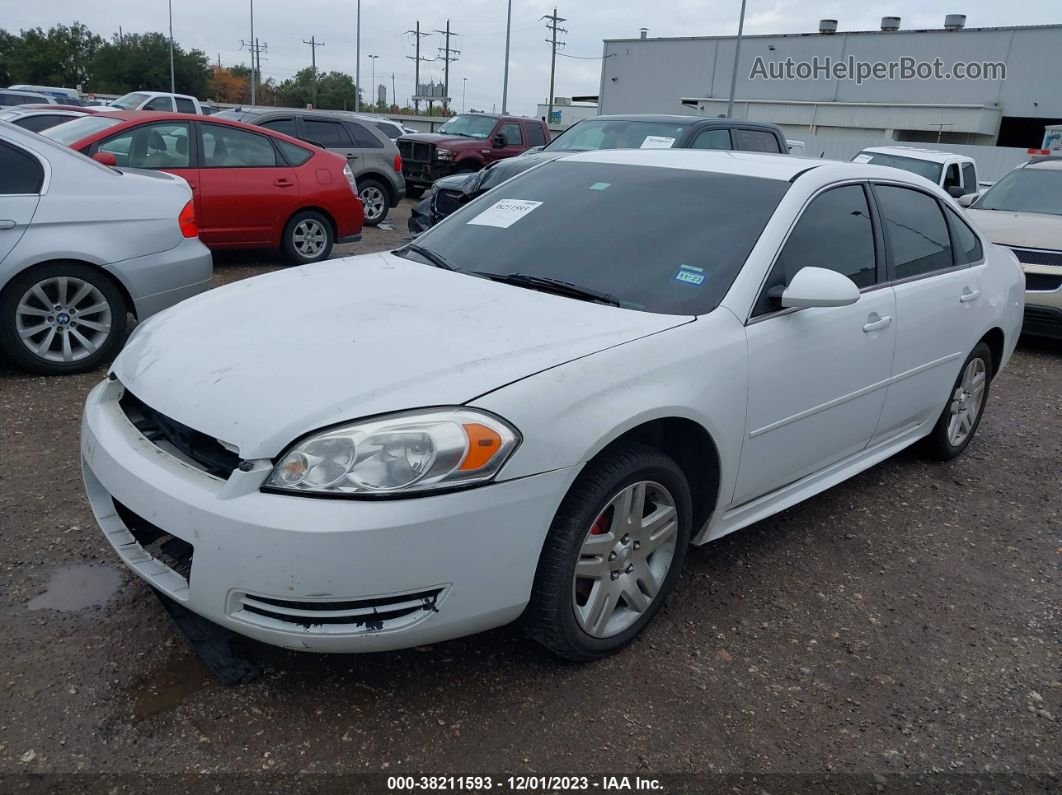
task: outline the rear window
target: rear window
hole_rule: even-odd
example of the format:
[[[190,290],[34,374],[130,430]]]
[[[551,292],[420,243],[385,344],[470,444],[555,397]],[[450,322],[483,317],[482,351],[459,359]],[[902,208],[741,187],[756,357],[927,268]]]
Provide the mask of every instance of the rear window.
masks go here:
[[[346,125],[348,132],[354,140],[354,145],[361,148],[384,148],[384,143],[369,129],[364,125],[358,122],[348,121]]]
[[[291,166],[300,166],[312,157],[312,152],[289,142],[274,138],[273,140],[280,150],[284,157]]]
[[[45,136],[63,145],[70,146],[79,141],[122,123],[120,119],[113,119],[101,114],[81,117],[58,125],[43,132]]]
[[[735,128],[732,131],[735,146],[738,150],[745,151],[773,153],[782,153],[777,139],[772,133],[762,130]]]
[[[175,97],[176,107],[177,112],[193,114],[196,114],[196,108],[194,103],[191,99],[179,97]]]
[[[790,184],[785,181],[680,169],[566,161],[561,159],[523,173],[457,212],[418,238],[417,243],[444,256],[456,270],[508,275],[516,273],[557,279],[617,297],[623,307],[667,314],[690,315],[712,311],[726,293]]]
[[[0,195],[38,194],[43,184],[44,174],[43,168],[38,160],[29,154],[15,147],[0,141]]]
[[[869,163],[897,168],[923,176],[939,186],[943,168],[942,164],[910,157],[898,155],[863,151],[856,155],[852,162]]]
[[[688,127],[683,124],[615,119],[593,119],[580,122],[567,130],[552,141],[545,149],[552,151],[582,151],[629,148],[671,148]]]

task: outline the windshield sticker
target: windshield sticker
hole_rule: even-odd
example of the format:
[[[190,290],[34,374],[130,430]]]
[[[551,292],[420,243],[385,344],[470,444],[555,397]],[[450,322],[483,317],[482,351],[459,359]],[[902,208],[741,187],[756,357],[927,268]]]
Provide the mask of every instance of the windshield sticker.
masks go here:
[[[590,188],[592,190],[599,190],[597,191],[605,190],[610,187],[610,183],[598,182],[591,185]]]
[[[673,280],[676,282],[697,287],[702,287],[708,277],[702,268],[681,264]]]
[[[542,202],[516,199],[506,199],[496,203],[467,222],[470,225],[490,226],[500,228],[508,228],[519,220],[542,204]]]
[[[676,139],[674,137],[658,136],[647,136],[642,143],[640,148],[645,149],[671,148]]]
[[[868,154],[859,154],[854,158],[852,162],[861,163],[868,163],[872,160],[873,156]]]

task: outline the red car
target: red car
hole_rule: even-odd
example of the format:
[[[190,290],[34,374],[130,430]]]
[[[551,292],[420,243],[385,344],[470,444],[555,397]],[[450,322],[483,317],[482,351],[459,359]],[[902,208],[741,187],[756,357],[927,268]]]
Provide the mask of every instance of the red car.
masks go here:
[[[185,114],[142,111],[123,111],[87,115],[44,131],[47,136],[105,164],[132,168],[159,169],[184,178],[192,188],[201,241],[212,249],[279,247],[297,265],[327,259],[335,243],[360,240],[364,213],[352,171],[342,157],[280,133],[247,124]]]

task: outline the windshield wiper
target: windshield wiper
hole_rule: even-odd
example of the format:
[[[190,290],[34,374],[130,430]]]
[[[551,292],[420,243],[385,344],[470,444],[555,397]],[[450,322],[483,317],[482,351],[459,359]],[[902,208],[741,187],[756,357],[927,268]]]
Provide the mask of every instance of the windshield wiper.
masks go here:
[[[403,249],[412,251],[427,260],[434,266],[446,270],[452,271],[457,270],[448,261],[445,257],[423,246],[413,243],[409,243]]]
[[[621,305],[619,299],[609,293],[584,287],[565,281],[548,277],[518,273],[504,274],[499,274],[477,271],[476,275],[496,281],[516,286],[548,292],[573,298],[605,304],[617,307]]]

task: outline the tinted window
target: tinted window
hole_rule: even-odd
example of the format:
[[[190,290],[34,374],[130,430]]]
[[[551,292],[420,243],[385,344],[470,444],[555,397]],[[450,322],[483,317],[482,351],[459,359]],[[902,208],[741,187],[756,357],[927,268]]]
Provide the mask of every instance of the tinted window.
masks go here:
[[[185,122],[162,122],[143,125],[124,131],[99,143],[98,151],[114,154],[118,166],[151,169],[190,168],[189,124]]]
[[[548,151],[581,151],[624,148],[670,148],[687,128],[682,124],[602,118],[582,121],[562,133],[547,146]]]
[[[1062,215],[1062,169],[1024,167],[1010,172],[988,190],[974,206],[978,209],[1017,212],[1026,212]]]
[[[946,189],[950,187],[960,187],[960,175],[958,163],[952,163],[947,166],[943,186]]]
[[[400,126],[396,124],[384,121],[376,121],[372,123],[392,140],[394,140],[401,136],[403,132]]]
[[[196,110],[194,103],[189,99],[178,97],[175,98],[177,112],[195,114]]]
[[[291,166],[296,166],[301,165],[311,158],[312,152],[303,148],[287,142],[279,140],[274,140],[285,158]]]
[[[86,116],[68,121],[47,130],[44,135],[60,144],[71,146],[79,141],[94,135],[108,128],[116,126],[122,123],[119,119],[108,118],[105,114]]]
[[[922,176],[939,185],[942,172],[942,164],[898,155],[869,152],[864,151],[858,154],[853,160],[857,162],[869,163],[897,168]]]
[[[964,163],[962,167],[963,189],[968,193],[974,193],[978,191],[975,167],[972,163]]]
[[[502,125],[499,133],[505,140],[506,145],[513,145],[520,146],[523,142],[519,123],[507,123]]]
[[[730,131],[726,129],[717,129],[700,132],[694,141],[691,148],[698,149],[731,150],[731,144]]]
[[[339,122],[328,120],[307,118],[303,117],[304,139],[327,148],[341,148],[354,146],[349,136]]]
[[[799,270],[809,266],[832,269],[848,277],[861,289],[877,283],[875,245],[873,227],[864,191],[858,184],[832,189],[816,197],[802,213],[777,259],[754,312],[755,316],[780,309],[780,304],[774,302],[768,294],[788,285]]]
[[[43,168],[37,159],[22,150],[0,141],[0,194],[12,195],[17,194],[35,194],[39,192],[43,184],[44,174]]]
[[[949,232],[940,206],[935,198],[912,189],[878,185],[874,189],[883,223],[886,241],[889,248],[895,271],[895,279],[902,279],[952,267],[953,263]]]
[[[259,126],[272,130],[297,138],[298,134],[294,118],[279,118],[262,122]]]
[[[626,307],[668,314],[701,314],[713,310],[726,292],[790,184],[784,181],[725,174],[628,165],[570,162],[560,159],[525,172],[461,209],[417,239],[418,243],[443,255],[458,271],[538,275],[613,294]],[[506,199],[530,203],[514,213]]]
[[[527,125],[526,129],[529,147],[543,146],[546,142],[545,135],[540,125],[531,123]]]
[[[173,109],[172,99],[167,96],[160,96],[153,99],[146,104],[143,109],[145,110],[162,111],[172,111]]]
[[[952,231],[952,245],[955,252],[955,265],[965,265],[975,263],[983,259],[983,250],[977,235],[972,231],[967,223],[954,211],[947,209],[945,213]]]
[[[201,124],[203,161],[205,167],[273,167],[277,165],[277,155],[268,137],[240,129],[211,124]]]
[[[777,140],[774,135],[765,131],[736,128],[732,130],[735,148],[739,150],[746,151],[777,153],[781,151]]]
[[[384,144],[377,137],[373,132],[360,123],[350,121],[346,123],[347,131],[354,140],[354,145],[361,148],[383,148]]]
[[[69,120],[71,117],[54,114],[41,114],[32,116],[23,117],[13,122],[22,128],[36,132],[40,132],[47,129]]]

